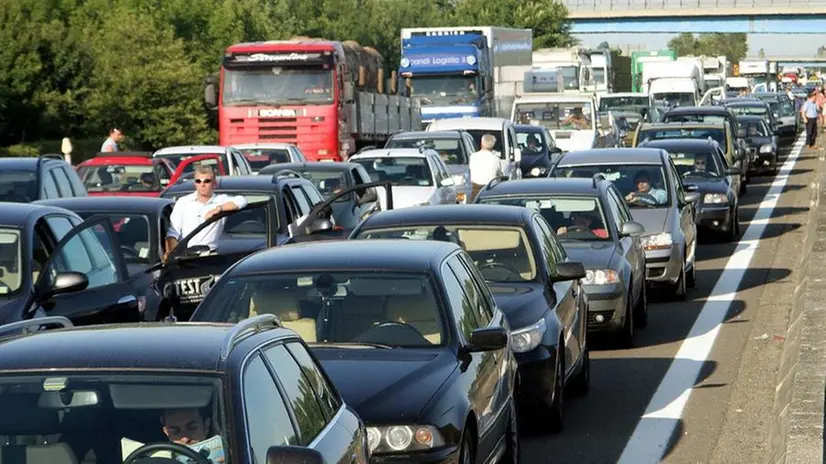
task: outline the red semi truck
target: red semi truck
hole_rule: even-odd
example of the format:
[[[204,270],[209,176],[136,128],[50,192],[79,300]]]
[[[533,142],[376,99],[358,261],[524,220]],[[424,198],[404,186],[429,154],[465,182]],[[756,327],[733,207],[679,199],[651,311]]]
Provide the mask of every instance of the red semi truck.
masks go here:
[[[341,42],[307,38],[294,38],[290,40],[235,44],[226,50],[219,75],[206,78],[205,101],[209,107],[218,111],[219,143],[224,146],[254,142],[283,142],[296,144],[310,160],[345,160],[359,149],[371,145],[382,146],[393,132],[421,129],[421,113],[419,100],[396,94],[396,76],[389,80],[392,91],[386,93],[381,54],[369,47],[363,47],[352,41]]]

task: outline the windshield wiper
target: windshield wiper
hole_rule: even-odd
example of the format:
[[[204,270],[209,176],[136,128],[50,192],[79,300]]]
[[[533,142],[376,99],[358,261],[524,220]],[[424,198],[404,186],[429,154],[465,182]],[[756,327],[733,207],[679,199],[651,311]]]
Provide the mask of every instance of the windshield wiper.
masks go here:
[[[393,347],[389,345],[367,342],[319,342],[315,344],[333,347],[344,348],[349,348],[368,347],[384,349],[392,349]]]
[[[638,207],[653,208],[657,208],[663,206],[663,205],[654,204],[639,202],[630,203],[632,202],[626,202],[626,204],[630,207]]]

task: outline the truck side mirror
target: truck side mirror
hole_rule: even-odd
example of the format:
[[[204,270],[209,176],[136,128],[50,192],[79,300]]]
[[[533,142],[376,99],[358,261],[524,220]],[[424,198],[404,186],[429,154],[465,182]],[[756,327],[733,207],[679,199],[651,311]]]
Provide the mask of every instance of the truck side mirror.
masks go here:
[[[352,102],[354,99],[354,84],[351,82],[346,82],[344,83],[343,92],[343,98],[345,102]]]
[[[217,88],[218,80],[216,76],[207,76],[204,81],[205,86],[204,91],[204,100],[206,105],[211,109],[215,109],[218,105],[217,101],[218,97],[218,90]]]
[[[493,90],[493,81],[491,76],[485,76],[484,79],[485,92],[492,92]]]

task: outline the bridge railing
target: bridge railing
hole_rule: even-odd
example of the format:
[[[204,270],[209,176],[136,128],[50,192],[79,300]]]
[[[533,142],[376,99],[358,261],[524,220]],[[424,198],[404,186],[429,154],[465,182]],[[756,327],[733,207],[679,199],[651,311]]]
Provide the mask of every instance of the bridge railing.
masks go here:
[[[635,11],[655,8],[659,9],[700,8],[704,9],[709,8],[770,8],[820,6],[826,6],[826,0],[562,0],[561,3],[567,7],[570,12],[583,11]]]

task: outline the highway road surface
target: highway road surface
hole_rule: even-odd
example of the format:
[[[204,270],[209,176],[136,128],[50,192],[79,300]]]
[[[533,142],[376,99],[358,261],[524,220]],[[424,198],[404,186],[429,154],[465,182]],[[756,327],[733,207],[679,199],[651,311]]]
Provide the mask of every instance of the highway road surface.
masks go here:
[[[778,369],[795,275],[795,264],[799,261],[810,202],[817,159],[816,151],[803,149],[802,138],[781,148],[780,160],[783,164],[777,176],[754,177],[741,201],[742,232],[740,243],[702,242],[697,251],[697,283],[686,302],[669,301],[666,295],[652,296],[648,328],[639,331],[635,349],[616,349],[592,336],[592,386],[588,397],[567,399],[564,431],[556,436],[523,429],[523,462],[538,463],[604,463],[641,464],[657,462],[694,463],[763,462]]]

